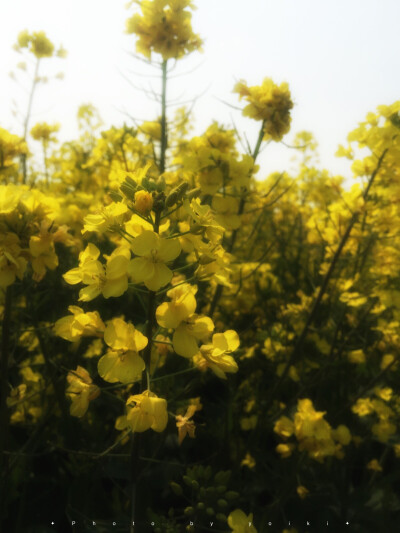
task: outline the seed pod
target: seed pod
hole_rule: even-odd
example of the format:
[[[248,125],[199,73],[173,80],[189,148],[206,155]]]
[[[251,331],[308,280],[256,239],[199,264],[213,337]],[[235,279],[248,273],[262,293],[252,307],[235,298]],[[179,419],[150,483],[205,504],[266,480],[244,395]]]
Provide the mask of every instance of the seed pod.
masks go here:
[[[224,499],[220,499],[217,501],[217,505],[222,508],[226,508],[228,505],[227,501]]]
[[[178,196],[178,195],[176,191],[174,191],[169,194],[166,199],[165,202],[166,207],[172,207],[176,202],[177,204]]]
[[[226,485],[218,485],[216,489],[218,494],[223,494],[225,493],[227,488]]]
[[[178,192],[179,199],[183,198],[189,186],[188,182],[184,181],[176,188],[177,194]]]
[[[225,484],[229,481],[231,474],[231,472],[229,471],[221,471],[217,473],[214,478],[215,482],[219,484]]]
[[[132,188],[136,188],[137,186],[137,182],[129,176],[126,176],[125,181],[125,183],[132,187]]]
[[[198,502],[196,507],[197,507],[198,510],[204,510],[205,508],[205,504],[202,502]]]
[[[214,509],[212,507],[208,507],[206,510],[206,514],[210,516],[213,516],[215,513]]]
[[[205,470],[204,475],[206,480],[209,480],[211,478],[212,474],[212,467],[209,465],[208,465]]]
[[[212,257],[207,255],[203,254],[199,259],[198,261],[200,265],[206,265],[211,263],[215,261],[215,258]]]
[[[227,521],[227,518],[225,514],[221,513],[217,513],[216,518],[216,519],[220,521],[225,522]]]
[[[109,194],[109,195],[114,202],[120,202],[123,198],[120,194],[115,191],[111,191]]]
[[[193,189],[187,193],[186,197],[190,200],[197,197],[201,194],[201,190],[200,188],[196,188],[194,189]]]
[[[206,493],[208,497],[213,498],[215,498],[216,495],[216,491],[215,487],[207,487],[206,489]]]
[[[185,508],[184,513],[186,516],[190,516],[194,514],[194,508],[190,506]]]
[[[197,480],[192,480],[191,486],[196,490],[200,489],[199,488],[199,484]]]
[[[157,193],[154,197],[153,211],[159,212],[163,211],[163,210],[165,206],[165,194],[161,192],[162,193]]]
[[[236,499],[239,495],[239,493],[235,491],[227,491],[225,495],[226,499],[231,500]]]
[[[130,200],[134,200],[134,196],[136,191],[129,186],[125,183],[122,183],[122,184],[120,187],[121,192]]]
[[[157,183],[157,187],[156,188],[157,192],[164,192],[166,187],[166,183],[164,178],[162,177],[160,177]]]
[[[181,486],[178,484],[174,482],[170,482],[170,486],[172,490],[175,494],[179,496],[183,494],[183,490]]]
[[[183,476],[183,480],[187,486],[191,487],[192,485],[192,480],[189,476],[185,475]]]

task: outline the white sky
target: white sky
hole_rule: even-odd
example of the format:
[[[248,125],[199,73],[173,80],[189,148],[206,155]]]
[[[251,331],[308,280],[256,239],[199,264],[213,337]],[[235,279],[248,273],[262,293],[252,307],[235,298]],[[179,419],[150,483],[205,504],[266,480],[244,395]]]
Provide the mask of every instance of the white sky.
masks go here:
[[[196,133],[200,133],[215,119],[228,127],[234,121],[240,131],[246,131],[253,147],[259,125],[222,103],[218,98],[239,106],[237,95],[231,92],[235,81],[243,78],[250,85],[256,85],[269,76],[277,83],[288,81],[295,104],[291,132],[283,139],[290,144],[295,133],[305,129],[313,132],[318,142],[321,165],[335,174],[349,175],[349,161],[333,157],[338,145],[345,142],[347,133],[379,104],[390,104],[400,98],[400,31],[400,1],[394,0],[194,0],[198,8],[193,14],[193,28],[205,41],[204,54],[195,53],[177,65],[174,73],[185,72],[200,64],[193,74],[172,79],[169,94],[187,101],[206,90],[195,106]],[[156,70],[130,57],[128,51],[134,51],[134,36],[124,34],[125,20],[134,11],[125,9],[126,0],[0,0],[0,126],[20,134],[23,127],[11,116],[11,103],[14,98],[22,110],[26,108],[27,94],[10,79],[8,74],[22,58],[11,49],[18,34],[23,28],[32,31],[44,30],[55,45],[62,44],[68,51],[67,60],[42,60],[42,75],[63,71],[66,79],[38,87],[30,126],[39,121],[61,122],[60,140],[68,140],[77,136],[76,113],[79,104],[91,102],[97,107],[107,127],[131,122],[124,111],[139,119],[153,120],[159,113],[158,105],[130,86],[121,75],[121,71],[139,86],[159,88],[159,79],[139,77],[138,73],[155,75]],[[289,169],[294,151],[272,142],[260,157],[262,179],[271,171]]]

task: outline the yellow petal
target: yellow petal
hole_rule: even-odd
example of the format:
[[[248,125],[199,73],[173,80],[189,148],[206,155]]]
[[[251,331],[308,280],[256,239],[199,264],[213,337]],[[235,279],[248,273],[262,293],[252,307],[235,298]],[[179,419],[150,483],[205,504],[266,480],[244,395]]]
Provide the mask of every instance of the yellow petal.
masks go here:
[[[109,352],[100,359],[98,363],[98,371],[100,376],[106,381],[113,383],[117,382],[126,383],[137,381],[141,378],[142,371],[146,368],[143,359],[135,352],[131,351],[121,355],[116,352]]]
[[[80,269],[78,268],[73,268],[64,274],[63,277],[66,282],[70,284],[77,284],[81,282],[82,282],[82,274]]]
[[[114,297],[119,297],[127,291],[128,287],[128,280],[126,275],[117,279],[113,279],[107,280],[102,289],[102,293],[105,298]]]
[[[80,290],[79,295],[79,301],[83,301],[85,302],[90,301],[97,297],[101,292],[101,290],[98,284],[94,284],[86,287]]]
[[[146,256],[150,254],[152,250],[158,250],[159,244],[159,236],[153,231],[146,230],[136,237],[131,246],[134,253],[139,256]]]
[[[130,261],[129,269],[129,273],[131,274],[134,283],[138,283],[143,282],[154,276],[154,263],[150,260],[146,258],[142,257],[137,257]]]
[[[160,239],[159,249],[158,256],[162,261],[166,262],[171,261],[178,257],[181,251],[181,247],[179,239]]]
[[[130,258],[128,258],[122,255],[118,255],[113,257],[107,262],[106,271],[106,275],[107,279],[115,279],[120,277],[126,273],[128,266]]]
[[[152,276],[144,281],[144,283],[149,290],[154,291],[158,291],[162,287],[166,285],[171,281],[173,273],[164,263],[153,263],[154,267],[154,271]]]
[[[194,336],[189,334],[185,323],[176,329],[173,336],[173,345],[176,353],[184,357],[190,358],[196,354],[199,350],[198,345]]]

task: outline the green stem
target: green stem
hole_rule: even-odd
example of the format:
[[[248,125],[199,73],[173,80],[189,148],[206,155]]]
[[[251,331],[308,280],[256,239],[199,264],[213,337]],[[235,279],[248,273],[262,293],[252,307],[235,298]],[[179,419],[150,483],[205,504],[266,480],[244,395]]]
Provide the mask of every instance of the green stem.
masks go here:
[[[148,343],[143,353],[143,357],[145,364],[145,370],[142,375],[141,390],[150,390],[150,373],[151,355],[153,343],[153,331],[155,323],[156,292],[149,290],[148,295],[147,322],[145,334],[148,339]],[[134,533],[134,528],[133,523],[137,520],[139,515],[137,493],[137,481],[140,474],[139,456],[140,452],[140,444],[143,436],[138,433],[133,433],[132,437],[131,458],[131,510],[130,533]],[[159,231],[161,211],[156,211],[155,215],[154,230],[158,235]]]
[[[209,312],[208,314],[210,318],[212,318],[223,292],[223,285],[218,285],[216,289],[211,303]],[[256,145],[253,152],[252,157],[255,163],[259,153],[264,135],[264,126],[265,122],[263,120],[259,133]],[[231,239],[226,250],[228,253],[232,253],[237,237],[238,233],[238,229],[236,229],[232,232]],[[244,194],[241,198],[238,211],[239,216],[243,214],[246,202],[245,196]]]
[[[44,167],[46,184],[47,188],[49,185],[49,176],[47,162],[47,151],[46,144],[47,143],[43,142],[43,151]]]

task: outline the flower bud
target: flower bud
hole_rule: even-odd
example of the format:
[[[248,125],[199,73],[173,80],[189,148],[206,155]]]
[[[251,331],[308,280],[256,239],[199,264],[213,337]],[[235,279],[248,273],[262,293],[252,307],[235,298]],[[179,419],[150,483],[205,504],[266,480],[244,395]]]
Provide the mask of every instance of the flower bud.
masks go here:
[[[134,207],[137,212],[143,215],[147,215],[151,210],[153,206],[153,197],[149,192],[142,190],[135,192],[134,200],[135,199],[134,203]]]

